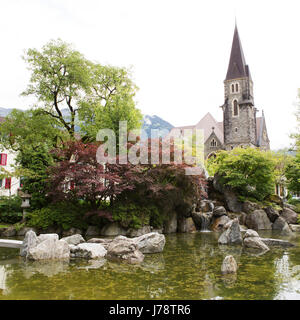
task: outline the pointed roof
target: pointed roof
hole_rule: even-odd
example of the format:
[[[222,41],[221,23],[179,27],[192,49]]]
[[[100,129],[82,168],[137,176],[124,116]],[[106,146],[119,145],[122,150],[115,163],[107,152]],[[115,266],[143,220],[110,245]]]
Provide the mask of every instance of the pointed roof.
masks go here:
[[[233,39],[231,52],[229,64],[227,72],[226,79],[224,80],[228,80],[235,79],[245,77],[250,77],[250,73],[249,68],[246,64],[244,55],[237,27],[237,25],[235,25],[235,27]]]

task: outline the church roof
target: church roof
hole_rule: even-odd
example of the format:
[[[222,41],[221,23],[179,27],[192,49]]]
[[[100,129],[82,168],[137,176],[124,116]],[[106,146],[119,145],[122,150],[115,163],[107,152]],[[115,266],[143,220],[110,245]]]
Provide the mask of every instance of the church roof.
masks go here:
[[[228,80],[240,78],[247,77],[251,78],[250,71],[248,65],[246,65],[245,59],[241,43],[238,31],[237,26],[235,26],[231,52],[230,59],[227,72],[226,79],[224,80]]]
[[[177,129],[202,129],[204,132],[204,142],[209,138],[213,130],[219,140],[222,144],[224,143],[223,128],[223,122],[217,122],[212,115],[208,112],[196,125],[176,127],[171,130],[170,135],[172,132],[172,130]]]

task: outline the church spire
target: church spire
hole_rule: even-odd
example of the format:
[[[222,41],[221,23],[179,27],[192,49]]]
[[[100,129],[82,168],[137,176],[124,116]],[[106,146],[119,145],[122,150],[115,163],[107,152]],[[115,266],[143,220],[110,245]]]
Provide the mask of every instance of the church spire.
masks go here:
[[[231,52],[229,64],[225,81],[240,78],[246,77],[250,77],[250,74],[248,66],[246,64],[244,55],[236,23],[235,22],[235,27],[233,39]]]

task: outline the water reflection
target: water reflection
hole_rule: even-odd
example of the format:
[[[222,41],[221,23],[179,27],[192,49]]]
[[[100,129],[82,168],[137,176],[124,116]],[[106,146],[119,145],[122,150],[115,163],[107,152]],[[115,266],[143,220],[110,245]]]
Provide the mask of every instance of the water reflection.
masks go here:
[[[233,246],[218,245],[218,233],[206,233],[199,232],[191,234],[185,234],[167,235],[166,240],[166,245],[163,253],[146,255],[143,263],[139,265],[107,261],[106,259],[92,260],[73,260],[69,263],[56,261],[50,262],[27,262],[18,257],[18,252],[13,252],[8,249],[0,249],[0,299],[160,299],[164,300],[169,299],[300,299],[300,236],[293,240],[298,246],[290,248],[273,248],[262,255],[258,252],[251,252],[237,245]],[[222,275],[221,268],[223,260],[227,255],[233,255],[238,264],[237,274],[229,275]],[[265,236],[260,232],[261,236],[279,238],[278,234],[269,233]]]

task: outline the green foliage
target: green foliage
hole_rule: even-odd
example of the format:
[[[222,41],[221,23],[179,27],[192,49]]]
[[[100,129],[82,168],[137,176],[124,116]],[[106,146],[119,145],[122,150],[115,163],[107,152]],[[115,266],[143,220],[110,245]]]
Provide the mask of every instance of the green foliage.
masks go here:
[[[300,193],[300,151],[298,151],[295,158],[287,164],[285,171],[285,175],[288,181],[288,187],[289,191],[297,193]]]
[[[130,73],[128,69],[109,66],[103,66],[96,63],[91,69],[92,76],[91,79],[92,84],[91,86],[92,94],[84,97],[80,103],[79,113],[80,125],[82,134],[86,136],[89,141],[95,141],[97,133],[100,129],[111,129],[115,132],[118,145],[119,127],[119,121],[127,121],[127,130],[138,129],[142,126],[142,114],[135,106],[134,96],[136,95],[137,88],[133,82],[132,82]]]
[[[28,222],[27,225],[31,227],[37,227],[35,228],[45,229],[52,226],[61,227],[65,230],[67,230],[73,227],[81,229],[87,229],[87,223],[84,218],[86,211],[86,207],[81,205],[77,203],[65,202],[58,202],[60,203],[51,204],[48,206],[41,209],[38,209],[28,213],[27,218]]]
[[[13,224],[18,222],[23,219],[22,218],[22,212],[21,205],[22,201],[20,197],[16,196],[12,196],[8,197],[4,196],[0,198],[0,222],[5,223]]]
[[[145,206],[140,206],[135,203],[119,203],[113,206],[112,214],[113,220],[118,222],[124,227],[128,227],[137,229],[145,225],[151,225],[155,227],[158,227],[162,225],[162,220],[161,222],[162,217],[159,213],[157,208],[153,205]]]
[[[26,223],[24,221],[23,223],[19,222],[15,224],[14,223],[14,227],[17,232],[20,231],[24,226],[25,228]]]
[[[273,194],[275,179],[275,161],[272,157],[271,153],[252,148],[236,148],[230,151],[221,151],[218,155],[215,161],[215,168],[216,172],[220,177],[220,183],[226,186],[230,187],[240,195],[247,197],[252,197],[258,200],[262,200],[267,196]]]

